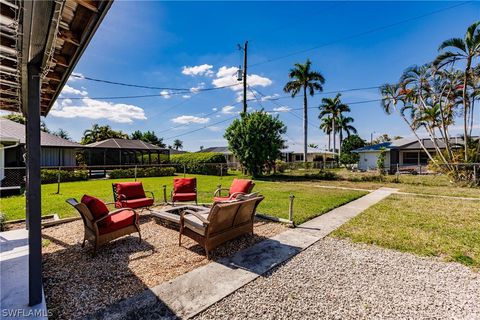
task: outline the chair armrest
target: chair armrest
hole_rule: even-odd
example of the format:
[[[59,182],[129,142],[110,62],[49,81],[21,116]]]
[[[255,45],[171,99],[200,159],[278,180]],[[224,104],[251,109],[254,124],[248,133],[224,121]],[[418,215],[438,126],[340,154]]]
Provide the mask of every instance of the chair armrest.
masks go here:
[[[151,194],[151,198],[155,201],[154,193],[151,191],[145,190],[145,193],[150,193]]]
[[[214,193],[214,197],[219,196],[221,195],[221,191],[229,191],[229,189],[225,188],[220,188],[216,189]]]
[[[229,200],[231,200],[235,198],[239,195],[244,195],[247,193],[241,192],[236,192],[234,193],[229,196]]]
[[[180,220],[183,220],[185,214],[191,214],[198,218],[201,222],[208,225],[209,223],[209,221],[202,216],[196,212],[191,210],[186,209],[180,213],[181,218],[183,218]]]
[[[97,219],[92,222],[95,224],[96,224],[101,221],[102,221],[108,217],[112,216],[126,210],[134,212],[136,215],[136,211],[134,209],[130,208],[122,208],[117,210],[109,212],[107,215]]]

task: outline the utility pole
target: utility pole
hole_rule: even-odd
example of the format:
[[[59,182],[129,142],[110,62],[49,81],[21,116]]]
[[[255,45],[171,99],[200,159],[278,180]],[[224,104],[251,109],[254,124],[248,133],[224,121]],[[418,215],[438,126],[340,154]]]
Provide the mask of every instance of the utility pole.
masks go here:
[[[243,69],[243,112],[246,113],[247,111],[247,56],[248,46],[248,42],[247,40],[244,44],[243,50],[244,54]],[[240,49],[243,49],[240,47],[239,45]]]

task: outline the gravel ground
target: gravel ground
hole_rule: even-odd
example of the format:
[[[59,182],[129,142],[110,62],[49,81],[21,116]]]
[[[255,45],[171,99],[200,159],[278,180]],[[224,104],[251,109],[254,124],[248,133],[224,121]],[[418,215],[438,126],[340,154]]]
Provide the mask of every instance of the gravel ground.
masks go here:
[[[427,319],[480,319],[480,274],[456,263],[445,263],[435,259],[418,257],[413,255],[362,244],[354,244],[349,241],[332,238],[325,238],[270,273],[255,280],[201,313],[196,319]]]
[[[43,249],[44,287],[48,309],[53,313],[53,319],[79,319],[120,300],[183,274],[208,263],[203,250],[197,243],[184,236],[182,240],[182,247],[178,247],[178,231],[164,227],[148,215],[142,215],[140,219],[143,242],[139,243],[137,235],[123,237],[99,249],[96,258],[91,255],[91,245],[87,244],[85,248],[81,248],[84,227],[82,221],[77,221],[43,229]],[[280,224],[260,221],[255,223],[254,236],[246,235],[225,244],[214,250],[211,255],[212,260],[224,257],[284,231],[286,227]]]

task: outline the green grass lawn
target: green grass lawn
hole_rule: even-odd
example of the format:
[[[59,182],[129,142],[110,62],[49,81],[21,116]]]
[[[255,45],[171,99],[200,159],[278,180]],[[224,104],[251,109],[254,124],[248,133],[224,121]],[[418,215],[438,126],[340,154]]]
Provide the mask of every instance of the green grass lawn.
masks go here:
[[[259,212],[288,219],[289,196],[292,192],[295,196],[294,211],[294,219],[297,224],[305,221],[364,195],[364,192],[346,190],[309,188],[307,184],[303,186],[291,183],[257,181],[254,191],[258,191],[266,197],[258,209]],[[133,179],[123,179],[119,180],[97,180],[62,183],[60,193],[56,194],[57,184],[47,184],[42,186],[42,215],[57,213],[62,217],[68,217],[77,215],[76,210],[64,201],[72,197],[80,200],[83,194],[93,195],[107,202],[113,201],[111,183],[117,181],[133,181]],[[197,179],[199,202],[211,202],[214,191],[220,183],[224,187],[228,188],[236,174],[222,177],[214,176],[195,175]],[[0,199],[0,211],[6,215],[7,220],[25,219],[25,196],[12,196]],[[169,197],[173,181],[173,177],[140,178],[144,185],[145,190],[149,190],[155,193],[156,201],[163,201],[163,185],[167,185],[167,196]]]
[[[332,235],[344,238],[349,238],[356,242],[362,242],[426,256],[433,256],[440,257],[447,261],[456,261],[477,269],[480,267],[480,201],[470,201],[446,199],[434,199],[427,197],[404,195],[393,195],[370,208],[335,231]]]

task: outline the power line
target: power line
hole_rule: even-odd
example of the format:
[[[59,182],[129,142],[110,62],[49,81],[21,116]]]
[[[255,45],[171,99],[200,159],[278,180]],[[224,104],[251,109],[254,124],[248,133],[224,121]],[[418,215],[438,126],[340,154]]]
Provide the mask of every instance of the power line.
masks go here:
[[[462,6],[473,1],[466,1],[461,3],[457,4],[444,8],[433,11],[420,15],[393,23],[378,27],[362,32],[358,33],[335,40],[306,49],[294,52],[266,60],[262,62],[251,64],[250,67],[261,65],[293,56],[311,51],[347,40],[349,40],[369,34],[384,30],[390,28],[409,22],[416,20],[421,19],[428,16],[436,14]]]
[[[72,74],[71,77],[92,81],[96,82],[122,86],[139,88],[148,89],[159,90],[182,91],[186,92],[190,92],[190,88],[185,88],[163,87],[149,86],[143,85],[126,83],[95,78],[83,76],[83,75]],[[197,89],[199,91],[205,91],[216,90],[234,86],[239,85],[237,84],[231,84],[233,85],[229,85],[220,87],[213,87],[209,88]]]

